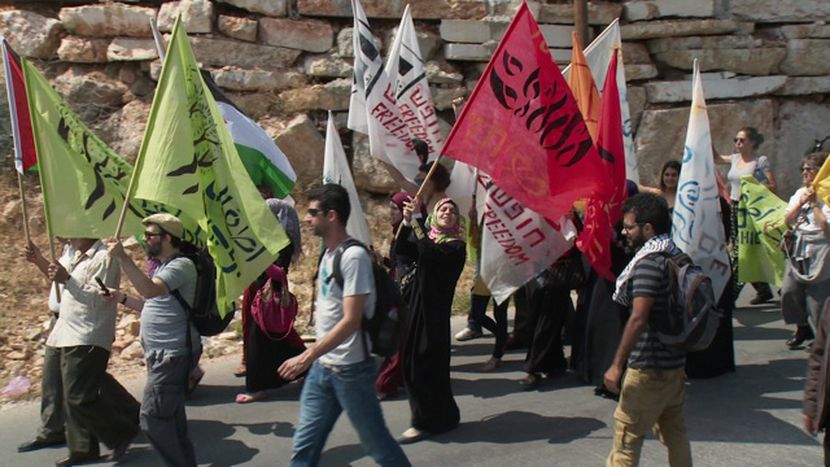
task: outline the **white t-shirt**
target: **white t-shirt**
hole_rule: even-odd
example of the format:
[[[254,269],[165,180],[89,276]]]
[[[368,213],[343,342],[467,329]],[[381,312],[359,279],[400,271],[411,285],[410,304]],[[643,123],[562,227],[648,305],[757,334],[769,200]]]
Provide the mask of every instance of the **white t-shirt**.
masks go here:
[[[315,327],[318,342],[343,318],[343,297],[368,294],[363,313],[365,317],[371,318],[374,312],[376,297],[371,259],[365,249],[358,246],[352,246],[344,251],[341,257],[340,267],[343,279],[343,288],[341,289],[334,277],[333,268],[336,249],[326,251],[321,261],[317,284],[316,312]],[[321,362],[330,365],[345,365],[358,363],[366,359],[360,335],[356,331],[332,350],[319,358]],[[365,340],[367,348],[371,351],[371,342],[367,334]]]
[[[821,230],[821,227],[815,223],[815,217],[813,209],[809,208],[809,204],[801,207],[801,210],[797,218],[796,222],[802,219],[802,215],[807,220],[798,224],[797,231],[806,232],[813,232]],[[799,200],[808,188],[801,187],[792,195],[788,203],[787,211],[798,208]],[[830,224],[830,207],[817,199],[816,203],[821,209]]]

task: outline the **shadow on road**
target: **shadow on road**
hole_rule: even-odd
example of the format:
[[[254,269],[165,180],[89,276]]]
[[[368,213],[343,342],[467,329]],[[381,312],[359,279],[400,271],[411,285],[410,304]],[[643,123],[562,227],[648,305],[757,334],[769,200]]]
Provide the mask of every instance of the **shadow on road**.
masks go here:
[[[551,444],[565,444],[588,436],[592,432],[605,427],[605,423],[597,419],[584,417],[547,417],[533,413],[518,411],[511,411],[487,417],[479,421],[461,423],[458,428],[449,432],[431,437],[421,443],[461,444],[480,443],[510,444],[546,440]],[[321,459],[321,466],[337,466],[348,465],[367,456],[361,445],[352,445],[334,447],[324,452]]]

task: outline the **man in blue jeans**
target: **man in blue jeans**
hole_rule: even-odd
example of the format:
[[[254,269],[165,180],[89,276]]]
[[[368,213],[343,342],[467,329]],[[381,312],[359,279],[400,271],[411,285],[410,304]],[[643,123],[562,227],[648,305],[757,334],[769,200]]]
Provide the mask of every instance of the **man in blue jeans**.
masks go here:
[[[375,395],[374,384],[377,372],[375,362],[366,352],[371,343],[368,337],[360,335],[363,316],[372,317],[376,298],[371,259],[364,248],[354,247],[342,251],[340,266],[343,279],[342,289],[334,279],[333,264],[336,252],[348,237],[345,228],[350,212],[349,196],[346,190],[337,184],[327,184],[309,191],[309,206],[305,220],[322,239],[327,248],[321,261],[317,282],[316,313],[316,343],[301,354],[285,362],[279,369],[280,376],[291,381],[308,370],[301,396],[299,422],[293,438],[292,466],[316,466],[327,438],[340,413],[344,410],[357,431],[362,444],[370,456],[381,466],[410,466],[409,461],[385,424],[380,404]]]

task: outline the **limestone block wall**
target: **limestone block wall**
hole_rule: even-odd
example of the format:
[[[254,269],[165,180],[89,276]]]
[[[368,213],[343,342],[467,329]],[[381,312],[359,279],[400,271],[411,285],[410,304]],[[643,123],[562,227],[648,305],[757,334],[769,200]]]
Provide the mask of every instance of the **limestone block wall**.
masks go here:
[[[352,20],[349,0],[250,0],[110,1],[15,1],[0,7],[0,31],[20,54],[35,61],[71,106],[118,151],[130,159],[137,153],[160,66],[148,21],[155,18],[163,34],[171,30],[176,15],[183,15],[197,58],[236,104],[263,126],[289,156],[303,184],[320,178],[326,110],[333,110],[340,128],[345,128],[352,71]],[[830,133],[830,5],[827,0],[638,0],[589,3],[591,34],[596,35],[615,18],[620,16],[632,122],[643,181],[654,184],[662,161],[680,158],[689,109],[692,60],[700,59],[715,144],[722,153],[731,152],[733,135],[740,126],[756,126],[767,138],[760,151],[772,159],[785,199],[800,185],[799,158],[817,140]],[[452,98],[470,93],[518,4],[518,0],[410,0],[434,100],[448,131]],[[569,61],[573,12],[570,1],[529,2],[556,61],[563,66]],[[368,154],[367,138],[341,131],[353,163],[357,184],[366,191],[382,193],[394,189],[391,181]],[[406,2],[382,0],[362,1],[384,56]],[[0,101],[0,154],[11,153],[4,92]],[[1,170],[10,170],[13,164],[4,162]]]

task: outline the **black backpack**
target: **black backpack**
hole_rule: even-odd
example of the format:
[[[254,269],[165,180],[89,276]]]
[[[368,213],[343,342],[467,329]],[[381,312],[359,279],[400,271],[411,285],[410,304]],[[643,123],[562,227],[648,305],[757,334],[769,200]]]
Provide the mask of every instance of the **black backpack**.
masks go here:
[[[170,292],[189,314],[191,320],[201,336],[214,336],[224,331],[232,320],[234,315],[233,310],[222,317],[219,313],[216,300],[216,270],[213,260],[208,251],[207,246],[192,253],[184,253],[180,255],[192,261],[196,267],[197,275],[194,305],[190,306],[177,289]]]
[[[364,351],[368,356],[365,334],[368,334],[372,344],[371,353],[383,357],[389,357],[395,354],[400,349],[408,307],[401,295],[400,288],[384,267],[373,260],[372,265],[376,298],[374,313],[372,317],[368,318],[364,315],[362,321],[362,330],[361,335]],[[368,248],[356,239],[349,238],[337,247],[333,261],[333,278],[342,290],[344,281],[340,267],[343,252],[350,247],[356,246],[362,248],[368,252]]]
[[[697,351],[706,349],[713,341],[723,315],[718,308],[710,278],[704,272],[688,255],[682,253],[674,256],[663,252],[659,254],[666,258],[670,287],[669,310],[666,316],[658,320],[657,337],[665,345],[675,349],[687,351]]]

